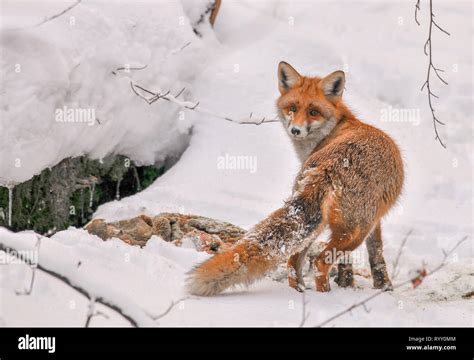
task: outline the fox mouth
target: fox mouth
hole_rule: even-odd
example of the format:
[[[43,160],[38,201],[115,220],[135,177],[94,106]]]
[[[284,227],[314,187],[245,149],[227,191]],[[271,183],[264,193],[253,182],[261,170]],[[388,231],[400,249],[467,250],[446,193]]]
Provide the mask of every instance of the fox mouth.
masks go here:
[[[290,134],[290,137],[292,140],[301,141],[307,138],[308,136],[309,135],[297,136]]]

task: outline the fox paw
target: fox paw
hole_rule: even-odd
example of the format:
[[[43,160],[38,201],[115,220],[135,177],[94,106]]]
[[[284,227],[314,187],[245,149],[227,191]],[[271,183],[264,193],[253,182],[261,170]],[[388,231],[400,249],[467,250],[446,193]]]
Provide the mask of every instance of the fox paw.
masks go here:
[[[288,283],[290,287],[295,289],[296,291],[300,292],[304,292],[306,288],[305,283],[302,281],[298,281],[295,279],[291,277],[288,278]]]
[[[339,273],[337,277],[335,278],[335,282],[337,283],[339,287],[354,287],[354,280],[353,273],[351,272],[346,272],[344,273]]]
[[[329,292],[330,290],[330,285],[328,280],[327,277],[317,277],[315,283],[316,281],[316,291],[319,292]]]
[[[385,291],[393,291],[393,286],[386,272],[374,272],[373,275],[373,280],[374,288],[378,289],[382,289]]]
[[[298,283],[296,287],[295,286],[295,290],[296,290],[301,293],[305,291],[306,289],[306,288],[305,284]]]

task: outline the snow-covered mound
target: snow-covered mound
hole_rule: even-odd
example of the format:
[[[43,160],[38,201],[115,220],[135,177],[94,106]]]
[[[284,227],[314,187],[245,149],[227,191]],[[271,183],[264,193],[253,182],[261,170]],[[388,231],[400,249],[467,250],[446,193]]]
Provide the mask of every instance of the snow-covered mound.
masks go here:
[[[427,32],[426,8],[420,14],[421,27],[413,21],[413,2],[280,2],[224,1],[215,26],[215,36],[192,41],[198,48],[188,56],[185,49],[169,60],[169,68],[177,66],[187,75],[166,72],[160,65],[169,48],[156,55],[154,64],[130,53],[125,61],[138,64],[148,63],[148,69],[127,74],[148,85],[169,88],[174,80],[191,83],[185,100],[201,102],[196,111],[186,111],[184,121],[173,118],[172,126],[194,123],[190,144],[179,162],[142,193],[100,207],[94,217],[112,221],[132,217],[142,213],[154,215],[162,211],[177,211],[213,217],[248,228],[280,206],[289,193],[299,165],[288,138],[280,124],[239,125],[197,112],[200,107],[235,118],[247,117],[252,112],[254,119],[275,115],[274,103],[278,95],[276,71],[279,60],[286,60],[304,74],[323,75],[337,69],[347,72],[345,100],[359,117],[391,134],[401,147],[406,165],[406,186],[399,204],[384,221],[383,232],[386,259],[391,271],[402,241],[409,230],[413,229],[400,259],[398,276],[393,283],[402,282],[424,265],[431,270],[443,260],[442,249],[450,249],[461,237],[470,236],[447,260],[446,266],[415,289],[407,285],[378,297],[368,305],[370,314],[361,307],[329,324],[340,326],[472,326],[473,302],[461,297],[472,290],[472,165],[472,54],[467,44],[472,41],[473,28],[469,3],[436,2],[437,21],[453,33],[448,39],[438,32],[433,39],[434,59],[439,67],[445,68],[449,86],[434,85],[439,99],[434,101],[438,117],[447,123],[441,134],[449,146],[445,150],[435,141],[426,94],[418,91],[425,80],[427,60],[422,51]],[[155,314],[163,312],[171,302],[184,296],[183,283],[186,271],[207,256],[188,248],[175,248],[155,237],[142,249],[114,240],[105,242],[83,230],[69,229],[42,241],[47,262],[55,252],[65,253],[72,262],[79,260],[86,265],[76,279],[86,286],[89,276],[105,287],[91,286],[90,293],[107,295],[110,288],[119,289],[123,305]],[[217,297],[185,300],[157,323],[170,326],[297,326],[301,320],[301,295],[283,283],[268,278],[248,288],[228,291]],[[0,275],[3,279],[0,315],[6,325],[84,325],[88,301],[59,282],[39,272],[31,296],[18,296],[14,292],[28,286],[31,272],[25,265],[0,266]],[[102,86],[124,94],[116,104],[118,114],[127,113],[143,126],[129,131],[142,131],[126,149],[143,161],[150,161],[164,140],[148,141],[154,126],[161,130],[168,111],[176,111],[171,103],[160,101],[149,107],[129,95],[128,78],[102,76]],[[331,293],[305,292],[310,315],[305,325],[315,325],[374,292],[368,279],[356,275],[356,289],[342,289],[333,284]],[[119,31],[118,18],[151,28],[155,10],[146,4],[97,8],[94,16],[105,16],[109,10],[110,31]],[[30,233],[12,234],[0,228],[0,239],[8,238],[9,244],[27,242],[30,249],[37,241]],[[110,318],[94,317],[92,326],[120,326],[128,323],[102,307]],[[82,78],[77,95],[97,91],[96,82]],[[366,252],[363,245],[356,253],[363,260],[354,267],[368,269]],[[156,15],[174,11],[178,5],[167,1]],[[128,46],[118,42],[113,45],[117,53],[128,52]],[[109,140],[121,148],[125,140],[116,134]],[[18,179],[6,166],[0,173],[10,179]],[[35,113],[24,110],[30,121],[38,121]],[[25,130],[7,129],[22,139]],[[143,30],[142,36],[166,38],[163,33],[151,35]],[[238,167],[230,165],[238,158],[247,166]],[[81,52],[96,45],[94,37],[84,34],[93,38]],[[414,110],[408,118],[398,117],[405,110]],[[158,124],[149,118],[155,111],[160,120]],[[155,73],[170,81],[149,78]],[[88,140],[76,137],[79,147]],[[174,27],[158,31],[179,31]],[[122,131],[111,124],[111,131]]]
[[[61,1],[47,5],[38,2],[2,1],[0,47],[2,55],[0,59],[0,76],[2,80],[2,94],[0,102],[0,184],[5,185],[23,182],[67,157],[85,155],[98,160],[109,154],[122,154],[143,165],[153,164],[180,153],[186,147],[191,123],[186,117],[180,119],[178,107],[172,106],[150,106],[131,92],[130,80],[154,90],[170,90],[174,95],[186,86],[183,96],[191,95],[190,83],[206,61],[207,55],[200,39],[195,34],[180,2],[165,2],[153,4],[146,2],[82,2],[64,15],[38,26],[42,19],[60,12],[74,1]],[[147,66],[142,71],[133,69]]]

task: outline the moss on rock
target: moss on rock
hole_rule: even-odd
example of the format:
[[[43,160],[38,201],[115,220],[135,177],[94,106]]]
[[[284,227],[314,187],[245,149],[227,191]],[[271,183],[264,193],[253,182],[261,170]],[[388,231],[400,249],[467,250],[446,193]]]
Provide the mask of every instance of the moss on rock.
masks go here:
[[[42,234],[45,234],[65,229],[70,226],[76,226],[81,227],[90,221],[93,213],[99,205],[117,198],[132,195],[148,186],[165,171],[164,167],[158,168],[151,166],[137,166],[129,159],[123,156],[108,156],[102,160],[92,160],[85,157],[78,157],[65,159],[52,168],[43,170],[40,174],[25,182],[16,186],[13,191],[11,230],[16,231],[30,229]],[[8,227],[8,189],[0,186],[0,226]]]

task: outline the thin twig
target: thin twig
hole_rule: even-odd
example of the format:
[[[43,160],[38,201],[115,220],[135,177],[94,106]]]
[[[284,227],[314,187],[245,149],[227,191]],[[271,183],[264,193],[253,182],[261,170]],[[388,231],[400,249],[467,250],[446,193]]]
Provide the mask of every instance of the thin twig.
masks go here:
[[[306,300],[305,291],[302,291],[302,316],[301,321],[299,325],[299,327],[303,327],[305,324],[310,314],[311,313],[307,311],[307,307],[308,301]]]
[[[184,301],[190,299],[197,299],[197,298],[190,296],[186,296],[184,297],[179,299],[175,301],[173,300],[165,311],[158,315],[154,315],[148,314],[154,321],[156,321],[162,318],[168,314],[175,306]]]
[[[315,327],[321,327],[348,313],[351,313],[353,309],[361,306],[365,307],[368,302],[379,296],[384,293],[385,293],[385,289],[383,289],[378,291],[366,298],[360,301],[353,304],[347,308],[339,312],[320,323]],[[448,251],[443,251],[443,258],[439,265],[434,268],[430,271],[423,274],[423,279],[435,273],[441,269],[446,265],[446,261],[451,254],[466,240],[467,240],[468,236],[465,236],[460,240]],[[413,283],[414,279],[410,278],[400,283],[393,287],[393,289],[399,288],[408,284]]]
[[[419,22],[417,17],[418,15],[418,11],[420,11],[420,0],[417,0],[417,2],[415,6],[415,20],[418,26],[420,26],[420,22]]]
[[[199,101],[195,102],[185,101],[178,100],[177,97],[183,93],[184,89],[183,89],[176,94],[178,95],[171,95],[169,90],[164,93],[158,92],[154,92],[147,89],[130,81],[130,85],[134,93],[150,105],[157,101],[161,99],[172,102],[181,107],[190,110],[192,110],[208,115],[228,121],[240,124],[246,124],[259,125],[266,123],[279,122],[277,115],[271,119],[267,119],[264,116],[262,119],[254,121],[250,120],[252,115],[249,118],[237,120],[227,116],[217,114],[212,111],[202,108],[202,106],[198,107],[201,103]],[[148,98],[142,94],[141,95],[137,89],[142,91],[147,94],[152,96]]]
[[[148,64],[145,65],[141,67],[121,67],[117,68],[113,71],[112,72],[113,75],[117,75],[117,71],[123,71],[128,72],[132,70],[142,70],[147,68]]]
[[[148,66],[148,64],[145,65],[141,67],[120,67],[116,69],[111,72],[113,75],[117,75],[117,71],[124,71],[128,72],[131,70],[143,70],[147,68]],[[164,60],[168,59],[171,56],[176,54],[180,52],[190,45],[191,43],[191,41],[189,41],[179,48],[176,49],[171,51],[163,60]]]
[[[109,316],[106,314],[100,311],[96,311],[95,308],[95,304],[96,302],[94,297],[93,296],[90,300],[88,307],[87,317],[86,318],[85,327],[88,328],[93,317],[100,316],[102,316],[108,319],[109,319]]]
[[[30,296],[34,286],[35,278],[37,264],[34,264],[30,266],[32,273],[29,288],[21,292],[20,291],[16,291],[17,296],[18,295],[23,295]],[[36,254],[38,258],[39,256],[39,251],[41,242],[41,238],[38,234],[37,237],[37,242],[35,246],[36,250]]]
[[[394,280],[398,275],[398,269],[399,263],[403,249],[410,235],[412,234],[413,230],[411,228],[405,236],[399,248],[397,255],[393,264],[392,273],[393,271],[392,280]]]
[[[165,59],[167,59],[169,56],[174,55],[180,52],[190,45],[191,43],[191,41],[188,42],[179,48],[171,51]]]
[[[439,97],[431,91],[430,77],[432,70],[438,78],[443,84],[448,85],[447,81],[441,77],[439,73],[444,71],[434,66],[432,56],[432,33],[433,25],[446,35],[450,36],[450,33],[437,24],[434,19],[435,16],[433,12],[433,0],[429,0],[430,22],[429,26],[428,37],[425,43],[424,47],[424,51],[425,55],[429,57],[429,64],[427,70],[427,75],[426,80],[421,88],[421,92],[426,88],[428,98],[428,102],[432,116],[433,121],[433,125],[435,133],[435,139],[440,143],[442,147],[446,148],[446,146],[440,137],[438,131],[437,125],[445,125],[435,116],[435,110],[432,103],[432,97],[437,98]],[[417,0],[415,7],[415,20],[418,25],[420,25],[417,16],[420,9],[420,0]]]
[[[26,27],[27,28],[33,28],[38,27],[61,16],[68,12],[78,5],[83,0],[77,0],[76,2],[68,7],[62,11],[56,14],[46,18],[40,22],[36,24]],[[20,29],[24,29],[25,28],[20,28]],[[15,29],[18,30],[20,30],[19,29]]]

